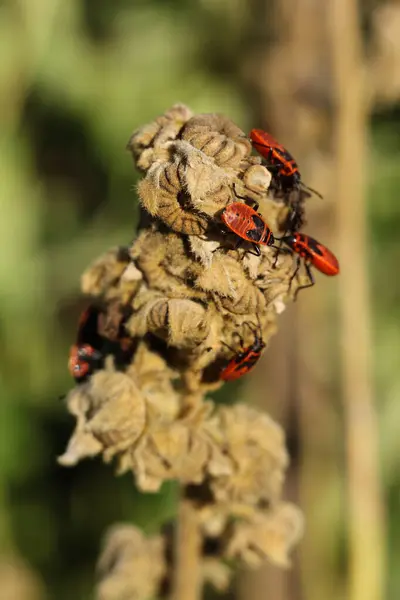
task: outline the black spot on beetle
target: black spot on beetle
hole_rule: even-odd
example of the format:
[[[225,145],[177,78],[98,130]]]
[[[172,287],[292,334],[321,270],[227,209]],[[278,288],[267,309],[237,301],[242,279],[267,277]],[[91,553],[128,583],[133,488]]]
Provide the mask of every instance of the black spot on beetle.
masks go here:
[[[246,232],[246,236],[250,239],[256,242],[260,242],[261,239],[263,234],[263,228],[261,231],[258,229],[252,229],[247,231]]]
[[[257,229],[264,229],[265,224],[263,220],[259,215],[255,214],[251,217],[254,224]]]
[[[312,249],[312,252],[319,255],[319,256],[323,256],[323,252],[319,243],[313,238],[308,238],[308,246],[311,251]]]

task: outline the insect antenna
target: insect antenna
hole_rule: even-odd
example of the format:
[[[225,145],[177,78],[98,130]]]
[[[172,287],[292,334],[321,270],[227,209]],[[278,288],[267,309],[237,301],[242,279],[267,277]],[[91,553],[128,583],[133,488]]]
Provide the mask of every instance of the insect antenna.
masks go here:
[[[316,190],[308,186],[302,182],[300,182],[301,187],[306,190],[310,192],[311,192],[316,195],[320,198],[323,199],[323,195]]]
[[[221,339],[221,344],[228,348],[232,353],[236,354],[237,351],[229,345],[223,341]]]
[[[258,333],[257,326],[255,326],[249,322],[247,321],[246,320],[243,324],[243,328],[246,325],[254,336],[256,340],[259,336]],[[257,315],[259,330],[261,329],[258,315]]]

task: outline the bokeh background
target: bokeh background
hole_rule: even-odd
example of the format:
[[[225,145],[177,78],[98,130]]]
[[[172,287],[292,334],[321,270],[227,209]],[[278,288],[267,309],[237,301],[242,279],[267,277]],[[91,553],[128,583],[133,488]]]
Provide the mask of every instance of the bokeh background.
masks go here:
[[[95,562],[104,530],[115,521],[133,521],[152,533],[174,513],[174,485],[155,495],[138,495],[129,476],[115,479],[111,469],[91,460],[69,471],[56,465],[56,456],[62,452],[73,424],[59,399],[72,384],[66,365],[80,311],[86,306],[79,289],[80,274],[90,261],[113,245],[129,243],[134,234],[137,216],[136,174],[125,146],[133,129],[152,120],[177,101],[186,103],[196,112],[223,112],[246,131],[254,127],[266,127],[296,155],[305,181],[322,192],[325,200],[309,199],[307,231],[331,247],[341,260],[342,275],[334,281],[317,275],[317,285],[282,315],[280,329],[253,376],[216,394],[221,403],[244,398],[263,407],[285,426],[292,459],[286,496],[301,504],[307,518],[307,532],[288,573],[269,566],[256,574],[240,574],[228,597],[243,600],[397,600],[400,596],[400,276],[400,2],[390,0],[289,0],[2,0],[0,7],[0,397],[0,600],[84,600],[92,598]]]

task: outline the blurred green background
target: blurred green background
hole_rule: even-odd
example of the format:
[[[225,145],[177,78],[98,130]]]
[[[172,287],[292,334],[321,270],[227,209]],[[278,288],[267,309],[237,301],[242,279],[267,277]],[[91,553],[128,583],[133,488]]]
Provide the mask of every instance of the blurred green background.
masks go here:
[[[194,112],[223,112],[245,130],[269,124],[274,131],[274,114],[270,99],[275,85],[265,75],[269,92],[262,91],[269,46],[275,43],[285,24],[275,14],[276,4],[253,0],[3,0],[0,4],[0,598],[5,600],[92,598],[93,570],[103,534],[108,525],[124,519],[138,523],[149,532],[174,513],[174,486],[157,495],[137,495],[130,476],[116,479],[111,469],[96,461],[88,461],[71,470],[57,466],[56,458],[63,450],[74,422],[68,417],[60,398],[73,384],[67,371],[68,347],[73,343],[79,313],[86,304],[78,289],[81,271],[99,254],[116,244],[128,244],[136,230],[137,202],[134,183],[138,182],[130,156],[124,149],[133,129],[152,120],[176,102],[187,103]],[[396,600],[400,597],[400,105],[396,89],[374,104],[369,125],[370,146],[366,209],[368,218],[366,265],[372,294],[373,387],[377,399],[381,476],[387,520],[388,572],[387,599]],[[335,483],[325,487],[333,496],[324,497],[323,527],[330,528],[331,562],[318,563],[320,546],[314,549],[315,562],[312,569],[304,568],[295,589],[269,596],[275,600],[323,599],[303,590],[312,589],[313,569],[326,577],[332,591],[324,600],[342,597],[330,586],[331,579],[341,580],[347,573],[343,427],[338,360],[336,281],[322,282],[306,294],[322,305],[331,327],[329,351],[325,355],[323,402],[326,402],[328,416],[321,424],[320,440],[333,426],[338,430],[329,459],[334,466]],[[366,1],[361,5],[360,21],[368,52],[385,52],[373,42],[375,12],[383,3]],[[259,370],[253,385],[226,386],[218,395],[221,402],[265,391]],[[311,221],[315,231],[332,223],[330,238],[334,247],[334,198],[329,198],[329,185],[323,190],[328,199]],[[301,504],[308,520],[319,510],[309,499],[307,484],[312,487],[313,471],[303,477],[299,493],[287,492]],[[293,459],[292,476],[302,459],[302,431],[287,430]],[[313,94],[327,121],[330,118],[329,84],[317,73],[321,86],[328,85],[328,92]],[[276,356],[283,343],[271,344],[264,361]]]

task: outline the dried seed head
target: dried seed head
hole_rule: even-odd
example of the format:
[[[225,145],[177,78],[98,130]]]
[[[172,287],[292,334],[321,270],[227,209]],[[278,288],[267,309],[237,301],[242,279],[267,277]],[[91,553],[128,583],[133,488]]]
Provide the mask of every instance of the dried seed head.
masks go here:
[[[261,200],[268,191],[272,178],[271,174],[264,166],[260,165],[251,165],[243,174],[243,183],[245,187],[247,192],[251,191],[258,194]]]
[[[67,398],[67,404],[69,411],[77,418],[76,427],[65,453],[58,459],[60,464],[67,466],[75,465],[81,458],[93,456],[102,452],[106,461],[110,460],[113,456],[126,450],[140,437],[144,430],[146,418],[145,403],[141,393],[132,378],[123,373],[116,372],[111,368],[95,373],[88,382],[80,385],[70,392]]]
[[[287,503],[280,503],[272,510],[264,514],[257,514],[250,520],[244,521],[237,520],[233,525],[230,537],[226,547],[226,558],[235,558],[241,560],[249,567],[260,567],[267,557],[273,563],[282,567],[286,567],[290,565],[288,554],[292,548],[302,537],[304,528],[304,521],[302,513],[294,505]]]
[[[207,461],[209,450],[209,443],[203,433],[203,425],[211,407],[205,404],[184,419],[167,420],[162,412],[153,412],[149,417],[145,434],[137,446],[133,448],[131,454],[132,468],[136,475],[138,487],[145,491],[157,491],[164,480],[177,479],[186,483],[192,482],[199,483],[204,479],[204,469]]]
[[[116,293],[116,288],[120,281],[121,276],[130,262],[129,249],[124,247],[120,247],[111,249],[95,261],[83,274],[81,280],[82,291],[86,294],[95,297],[99,297],[103,296],[108,298]]]
[[[215,114],[203,114],[191,118],[184,127],[181,133],[181,137],[185,140],[208,156],[212,157],[217,165],[227,167],[237,167],[240,163],[251,151],[251,145],[249,140],[241,130],[223,115]]]
[[[154,162],[165,159],[169,153],[165,145],[170,141],[176,139],[184,124],[189,120],[192,114],[189,108],[181,104],[176,104],[163,115],[159,117],[153,122],[133,132],[126,148],[131,152],[137,168],[146,172]]]
[[[256,505],[261,501],[268,502],[274,502],[280,497],[284,475],[288,462],[288,458],[284,443],[283,430],[265,414],[245,405],[237,405],[233,407],[222,407],[218,412],[219,428],[224,441],[223,449],[226,456],[230,458],[233,466],[232,473],[214,477],[210,486],[217,501],[249,504]]]
[[[267,416],[247,406],[218,407],[203,401],[204,392],[221,386],[221,368],[261,340],[265,345],[276,330],[276,318],[296,290],[288,287],[293,273],[293,256],[281,253],[276,261],[276,249],[259,244],[260,256],[249,254],[250,244],[235,248],[240,238],[223,224],[220,213],[232,202],[253,201],[273,232],[283,229],[288,208],[269,191],[271,176],[259,157],[251,156],[251,145],[244,133],[225,116],[204,114],[193,117],[189,109],[178,104],[153,123],[135,131],[127,145],[143,177],[137,188],[141,205],[140,229],[129,250],[112,249],[98,260],[82,275],[83,292],[97,298],[103,312],[99,320],[100,352],[104,354],[106,366],[68,394],[67,408],[76,418],[76,428],[65,453],[59,460],[62,465],[73,465],[83,457],[101,454],[106,462],[115,457],[119,472],[132,471],[141,490],[157,491],[164,481],[172,479],[194,486],[204,500],[198,502],[198,517],[205,535],[220,536],[225,542],[224,555],[255,563],[254,557],[267,556],[276,563],[285,564],[288,549],[300,536],[299,516],[293,508],[279,503],[287,460],[282,429]],[[107,557],[108,575],[99,586],[99,600],[112,600],[120,591],[119,576],[131,569],[132,552],[127,559],[121,544],[115,570]],[[139,577],[137,585],[131,576],[127,589],[133,598],[142,598],[144,584]],[[136,544],[148,557],[146,541],[136,534]],[[156,594],[156,581],[149,576],[151,584],[151,594]]]
[[[141,181],[138,187],[139,196],[143,207],[153,216],[158,218],[168,227],[174,231],[181,233],[195,235],[200,235],[206,231],[208,222],[206,218],[193,212],[193,207],[190,203],[190,198],[186,193],[184,187],[183,170],[182,165],[177,165],[173,163],[160,164],[156,163],[148,173],[149,177]]]
[[[114,525],[106,535],[103,545],[103,549],[97,565],[98,581],[96,600],[121,600],[125,598],[131,600],[144,600],[158,596],[162,581],[166,573],[165,551],[164,542],[162,536],[145,537],[139,529],[132,525]]]

